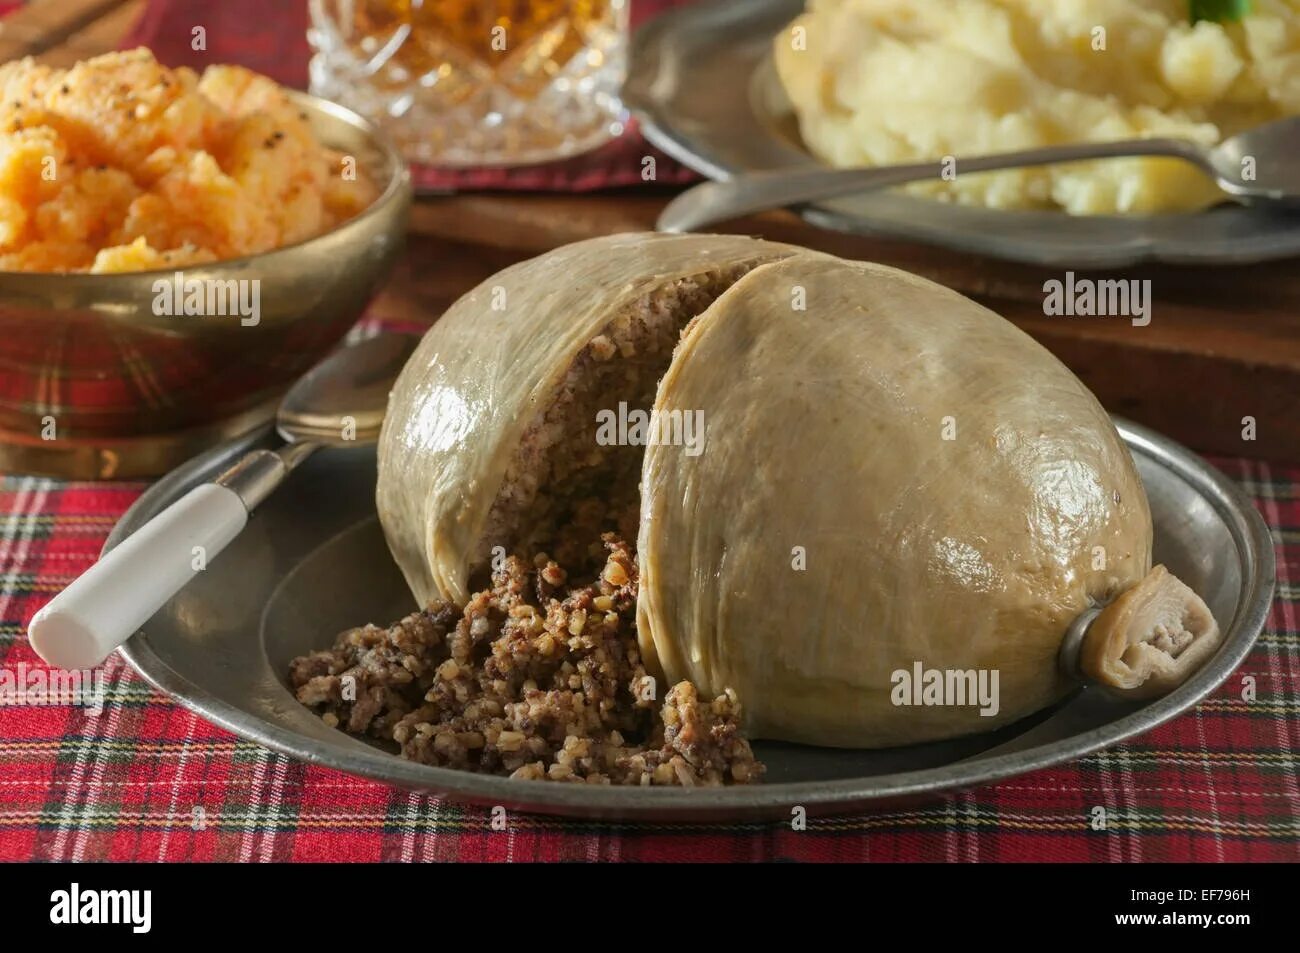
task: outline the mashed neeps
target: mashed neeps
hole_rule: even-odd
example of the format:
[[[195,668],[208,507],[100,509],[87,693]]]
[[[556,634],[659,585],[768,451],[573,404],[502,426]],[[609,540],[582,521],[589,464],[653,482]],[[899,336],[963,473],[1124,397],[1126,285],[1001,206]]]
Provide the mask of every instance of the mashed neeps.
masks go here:
[[[1174,136],[1211,144],[1258,123],[1300,113],[1300,0],[1254,0],[1240,22],[1191,22],[1186,0],[809,0],[808,11],[774,39],[775,63],[810,150],[834,166],[873,166],[957,157],[956,180],[912,185],[914,191],[967,204],[1004,208],[1061,208],[1075,214],[1140,213],[1200,208],[1220,197],[1210,180],[1189,164],[1175,159],[1122,159],[962,176],[960,157],[1076,142]]]
[[[185,67],[173,70],[160,65],[146,49],[98,56],[62,71],[25,59],[0,66],[0,270],[111,273],[196,264],[262,252],[319,235],[368,206],[377,193],[371,180],[317,140],[305,116],[274,81],[239,67],[213,65],[200,76]]]

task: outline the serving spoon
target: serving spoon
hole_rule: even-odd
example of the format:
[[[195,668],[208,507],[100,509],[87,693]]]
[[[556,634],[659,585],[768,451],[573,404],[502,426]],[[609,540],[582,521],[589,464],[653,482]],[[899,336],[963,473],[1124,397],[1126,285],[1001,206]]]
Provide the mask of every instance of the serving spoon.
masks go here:
[[[1145,156],[1173,157],[1189,161],[1208,173],[1227,195],[1245,204],[1276,204],[1300,207],[1300,117],[1293,117],[1254,127],[1211,148],[1183,139],[1143,139],[1067,145],[945,161],[855,169],[817,169],[752,173],[699,184],[674,198],[661,212],[656,225],[661,232],[684,232],[769,209],[852,194],[925,179],[939,179],[944,176],[1093,159]]]
[[[419,341],[416,336],[387,334],[336,351],[295,383],[277,409],[276,430],[286,443],[275,449],[254,449],[212,481],[198,485],[110,551],[36,613],[27,630],[34,651],[49,664],[64,669],[87,669],[98,665],[191,580],[243,530],[254,508],[267,498],[296,467],[321,447],[361,447],[377,441],[392,383]]]

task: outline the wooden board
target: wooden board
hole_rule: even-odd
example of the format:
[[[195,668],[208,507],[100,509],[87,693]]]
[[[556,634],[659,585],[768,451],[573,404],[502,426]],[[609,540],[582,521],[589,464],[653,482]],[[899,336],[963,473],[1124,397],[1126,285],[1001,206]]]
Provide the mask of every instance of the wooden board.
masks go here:
[[[908,243],[829,233],[809,226],[790,213],[777,211],[735,223],[724,230],[748,233],[905,268],[966,293],[1009,318],[1050,348],[1094,390],[1106,408],[1151,426],[1200,451],[1300,462],[1300,260],[1230,268],[1145,267],[1105,273],[1104,278],[1151,280],[1152,323],[1136,328],[1125,318],[1045,317],[1043,282],[1064,277],[1059,270],[1005,263]],[[568,242],[605,234],[650,229],[668,194],[646,194],[640,191],[579,196],[472,194],[421,199],[414,213],[408,255],[378,303],[382,313],[401,319],[431,323],[455,297],[507,264]],[[0,61],[27,54],[60,65],[116,47],[143,5],[142,0],[36,0],[0,23]]]
[[[0,20],[0,62],[27,56],[55,59],[60,47],[84,46],[88,55],[114,49],[134,21],[130,18],[122,23],[122,8],[135,5],[121,0],[35,0]],[[108,23],[87,38],[84,32],[97,24]]]

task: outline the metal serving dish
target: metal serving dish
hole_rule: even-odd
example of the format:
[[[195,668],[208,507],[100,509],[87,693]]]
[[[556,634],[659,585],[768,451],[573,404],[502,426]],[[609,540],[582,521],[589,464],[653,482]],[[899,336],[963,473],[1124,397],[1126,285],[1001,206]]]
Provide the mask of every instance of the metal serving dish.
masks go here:
[[[742,172],[806,168],[820,164],[801,143],[793,115],[769,60],[772,41],[803,9],[805,0],[753,0],[737,3],[715,1],[673,9],[642,26],[633,37],[629,75],[622,94],[653,144],[699,173],[718,180]],[[1074,216],[1052,211],[1009,211],[956,205],[886,190],[831,200],[801,208],[805,218],[814,224],[843,231],[890,236],[1016,261],[1070,268],[1118,267],[1148,260],[1209,264],[1247,263],[1300,255],[1300,213],[1227,204],[1201,213],[1142,216]]]
[[[330,644],[337,632],[364,622],[391,622],[413,608],[410,595],[386,548],[372,503],[376,473],[374,450],[322,451],[306,463],[256,514],[243,534],[121,649],[127,661],[153,685],[212,722],[286,755],[410,788],[439,792],[477,803],[588,817],[705,820],[787,817],[795,804],[819,814],[874,807],[981,784],[1071,760],[1142,733],[1194,706],[1239,666],[1264,624],[1273,593],[1274,553],[1265,524],[1235,484],[1193,454],[1151,431],[1118,421],[1146,487],[1155,521],[1155,556],[1204,597],[1226,635],[1212,660],[1172,694],[1149,703],[1121,702],[1091,688],[1082,689],[1055,707],[990,734],[888,750],[843,750],[760,742],[754,746],[769,768],[764,784],[720,789],[627,788],[517,781],[415,764],[328,727],[297,703],[283,680],[291,657]],[[226,445],[185,464],[148,490],[117,525],[104,548],[113,547],[198,482],[210,478],[252,446],[270,439],[264,432]]]

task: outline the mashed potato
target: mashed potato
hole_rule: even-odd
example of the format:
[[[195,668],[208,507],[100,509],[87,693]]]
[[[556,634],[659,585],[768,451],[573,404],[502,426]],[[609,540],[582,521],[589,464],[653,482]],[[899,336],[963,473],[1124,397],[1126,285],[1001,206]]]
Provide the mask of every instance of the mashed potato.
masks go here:
[[[1300,0],[1253,0],[1250,14],[1236,23],[1189,22],[1187,0],[810,0],[808,11],[775,39],[775,63],[809,149],[835,166],[874,166],[956,156],[956,181],[920,183],[908,189],[963,203],[1001,208],[1061,208],[1073,214],[1142,213],[1202,208],[1220,197],[1210,181],[1186,162],[1167,159],[1123,159],[962,176],[960,157],[1074,142],[1146,137],[1181,137],[1211,144],[1258,123],[1300,112]]]
[[[200,77],[188,69],[169,70],[142,49],[92,58],[64,71],[41,66],[29,59],[0,66],[0,270],[118,272],[180,266],[253,254],[309,238],[356,214],[375,198],[375,186],[361,173],[347,176],[341,158],[318,143],[305,117],[274,81],[234,66],[212,66]]]

